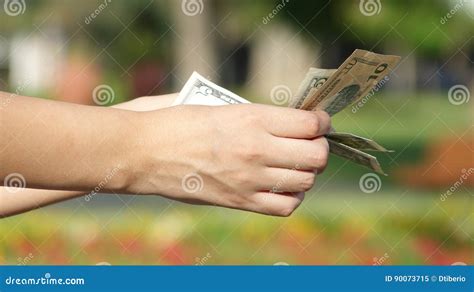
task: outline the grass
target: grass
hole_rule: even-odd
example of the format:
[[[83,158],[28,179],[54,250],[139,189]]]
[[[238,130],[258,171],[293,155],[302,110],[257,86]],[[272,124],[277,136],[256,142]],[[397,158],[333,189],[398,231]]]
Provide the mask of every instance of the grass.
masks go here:
[[[450,103],[446,96],[422,94],[414,96],[401,96],[397,95],[374,97],[361,108],[354,113],[352,112],[352,108],[348,108],[334,117],[334,127],[340,131],[346,131],[372,138],[383,143],[393,147],[406,146],[407,142],[414,141],[417,143],[423,143],[429,140],[444,134],[451,136],[453,132],[464,131],[472,124],[474,118],[470,114],[470,107],[466,104],[457,106]]]
[[[349,108],[339,113],[333,117],[333,125],[339,131],[352,133],[373,139],[387,148],[395,151],[391,153],[380,153],[376,155],[385,171],[390,174],[400,165],[413,165],[420,162],[428,143],[434,142],[441,137],[455,137],[463,135],[474,123],[473,117],[467,104],[457,106],[450,103],[446,96],[439,95],[419,94],[415,96],[386,95],[382,96],[374,96],[365,105],[354,112]],[[339,158],[332,156],[327,173],[333,173],[337,172],[338,176],[351,179],[358,178],[368,170]],[[393,176],[384,178],[388,183],[393,184]]]

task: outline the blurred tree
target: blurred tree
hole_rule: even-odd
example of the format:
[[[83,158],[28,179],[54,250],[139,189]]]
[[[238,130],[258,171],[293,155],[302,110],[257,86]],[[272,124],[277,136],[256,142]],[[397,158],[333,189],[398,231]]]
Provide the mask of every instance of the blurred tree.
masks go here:
[[[401,42],[404,46],[417,49],[417,53],[433,56],[438,56],[444,51],[454,51],[474,35],[474,20],[469,14],[472,8],[467,1],[445,1],[439,0],[435,1],[429,0],[411,1],[407,0],[399,1],[392,0],[380,1],[380,12],[372,16],[367,16],[362,13],[359,4],[365,1],[350,1],[337,0],[333,1],[316,1],[306,2],[304,6],[299,3],[288,3],[287,13],[283,14],[287,20],[299,29],[304,25],[304,32],[324,41],[327,45],[332,46],[337,41],[363,43],[367,47],[378,45],[388,39],[393,38]],[[449,14],[451,18],[444,18]]]

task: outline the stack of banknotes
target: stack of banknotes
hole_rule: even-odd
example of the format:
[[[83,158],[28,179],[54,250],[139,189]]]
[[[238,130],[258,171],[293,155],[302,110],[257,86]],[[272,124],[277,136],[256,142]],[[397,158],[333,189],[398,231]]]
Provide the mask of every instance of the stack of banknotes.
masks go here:
[[[380,81],[392,71],[400,60],[400,56],[383,55],[363,50],[357,49],[348,57],[338,69],[328,69],[310,68],[295,95],[291,100],[288,106],[294,108],[311,111],[318,110],[325,110],[331,117],[348,106],[367,95]],[[344,133],[333,130],[326,135],[330,148],[330,153],[364,166],[380,174],[385,175],[376,157],[366,152],[391,152],[373,140],[348,133]],[[194,72],[186,83],[173,105],[186,104],[207,105],[212,106],[245,103],[250,103],[247,100],[217,85],[195,72]]]

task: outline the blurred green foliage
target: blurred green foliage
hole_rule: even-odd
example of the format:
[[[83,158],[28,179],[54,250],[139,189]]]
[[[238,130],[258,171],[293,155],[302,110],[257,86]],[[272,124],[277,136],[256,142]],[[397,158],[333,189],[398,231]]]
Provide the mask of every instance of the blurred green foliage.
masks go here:
[[[282,21],[294,26],[296,30],[307,37],[309,41],[319,42],[328,47],[334,45],[334,41],[343,42],[353,42],[367,48],[384,46],[386,40],[405,48],[417,48],[416,54],[428,56],[444,56],[450,52],[457,52],[459,46],[474,36],[473,7],[466,1],[454,14],[450,12],[463,1],[425,0],[416,1],[404,0],[400,1],[392,0],[382,0],[380,13],[369,17],[360,16],[359,1],[332,0],[327,1],[288,1],[273,21]],[[107,4],[113,8],[97,17],[89,24],[84,24],[84,18],[95,10],[103,2],[85,1],[78,3],[72,1],[46,0],[42,1],[28,1],[24,17],[9,17],[2,20],[1,33],[4,37],[23,29],[30,29],[33,24],[37,25],[45,20],[60,23],[66,36],[76,35],[88,44],[89,49],[99,51],[121,33],[110,49],[111,55],[122,63],[129,64],[141,57],[147,59],[158,59],[168,63],[173,53],[170,43],[176,36],[171,29],[175,20],[186,15],[174,15],[170,7],[171,1],[135,1],[115,0]],[[208,0],[205,4],[211,16],[209,21],[214,25],[227,15],[232,23],[233,28],[244,39],[262,25],[261,20],[283,2],[278,0],[228,0],[224,1]],[[453,15],[443,23],[440,20],[448,14]],[[107,59],[108,65],[114,66],[113,62]],[[72,42],[70,46],[75,46],[78,42]],[[140,42],[132,35],[138,35]],[[139,12],[141,17],[135,17]],[[78,30],[78,25],[84,28]]]
[[[386,41],[392,39],[392,43],[396,40],[397,44],[405,48],[417,48],[417,55],[442,56],[447,52],[455,52],[459,46],[474,36],[474,22],[472,5],[466,1],[446,22],[442,23],[442,18],[463,1],[425,0],[414,1],[408,0],[389,0],[381,1],[381,8],[379,13],[369,17],[362,17],[359,8],[360,1],[351,1],[338,0],[334,1],[306,1],[304,6],[296,2],[288,4],[288,13],[282,13],[297,29],[303,24],[307,27],[305,32],[317,36],[321,35],[327,40],[333,41],[337,37],[343,36],[341,41],[350,40],[371,47],[376,44],[381,45]]]

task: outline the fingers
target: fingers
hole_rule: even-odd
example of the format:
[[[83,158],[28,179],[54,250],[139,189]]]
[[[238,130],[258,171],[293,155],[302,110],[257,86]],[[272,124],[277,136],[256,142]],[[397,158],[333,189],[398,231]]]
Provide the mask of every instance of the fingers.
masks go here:
[[[253,204],[250,210],[256,212],[269,215],[279,216],[283,216],[285,217],[291,215],[294,211],[301,203],[304,199],[304,192],[293,194],[290,193],[286,194],[276,194],[268,192],[260,192],[255,194],[252,198]]]
[[[309,139],[321,136],[329,132],[331,125],[331,120],[329,115],[323,111],[306,111],[289,108],[271,107],[266,107],[263,111],[262,120],[263,118],[264,127],[272,134],[279,137]]]
[[[270,140],[270,144],[264,149],[270,149],[270,151],[266,151],[264,157],[264,162],[267,166],[272,167],[306,170],[317,170],[319,174],[326,166],[329,154],[329,146],[326,138],[322,137],[316,138],[312,140],[294,139],[275,137]]]
[[[313,186],[315,182],[316,176],[314,172],[310,171],[305,171],[294,169],[272,168],[268,168],[262,172],[261,176],[256,186],[258,190],[274,192],[274,193],[289,192],[302,192],[309,191]]]

